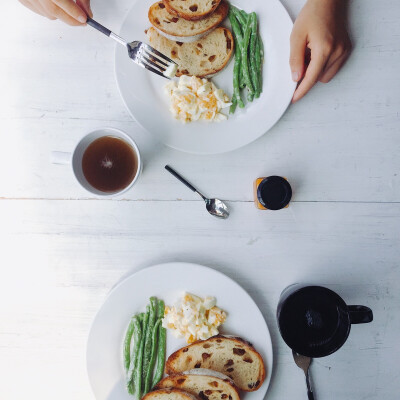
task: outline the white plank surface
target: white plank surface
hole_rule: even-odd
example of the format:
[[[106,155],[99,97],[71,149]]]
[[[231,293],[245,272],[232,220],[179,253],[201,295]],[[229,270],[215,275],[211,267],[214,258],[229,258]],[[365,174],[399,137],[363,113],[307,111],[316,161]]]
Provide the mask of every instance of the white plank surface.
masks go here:
[[[400,242],[400,80],[397,73],[400,60],[400,3],[395,0],[355,0],[351,2],[351,30],[354,47],[352,58],[329,85],[317,85],[305,99],[292,107],[269,133],[249,146],[228,154],[207,157],[182,154],[157,143],[132,120],[123,105],[114,80],[114,44],[88,28],[72,28],[34,16],[14,0],[2,3],[2,28],[8,34],[0,40],[0,145],[3,151],[0,160],[0,263],[0,398],[10,400],[34,398],[66,400],[92,398],[85,370],[85,344],[90,322],[111,288],[125,275],[155,263],[174,261],[196,262],[214,267],[234,278],[251,293],[266,318],[273,337],[276,365],[268,399],[306,399],[304,378],[291,359],[290,351],[280,339],[274,315],[281,289],[294,282],[320,283],[333,288],[349,303],[366,305],[374,309],[375,319],[372,324],[354,327],[345,348],[333,355],[315,362],[312,369],[318,399],[360,399],[393,400],[400,391],[399,364]],[[70,151],[82,134],[101,126],[113,126],[127,131],[138,141],[146,165],[139,184],[121,200],[91,200],[75,183],[68,168],[49,164],[50,150]],[[277,213],[259,212],[251,205],[253,178],[269,174],[287,175],[295,190],[294,201],[289,209]],[[167,162],[174,166],[206,192],[229,200],[233,211],[228,222],[210,219],[194,195],[162,169]],[[91,0],[96,18],[117,31],[132,3],[127,0]],[[304,0],[283,1],[292,17],[296,17]]]

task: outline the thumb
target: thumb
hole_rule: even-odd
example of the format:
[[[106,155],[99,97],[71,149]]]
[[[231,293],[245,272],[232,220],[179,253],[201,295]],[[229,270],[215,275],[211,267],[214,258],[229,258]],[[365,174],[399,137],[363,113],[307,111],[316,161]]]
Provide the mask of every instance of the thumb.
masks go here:
[[[289,61],[292,74],[293,81],[298,82],[303,77],[304,71],[304,63],[306,43],[306,35],[299,35],[298,33],[292,32],[290,39],[290,59]]]
[[[93,14],[90,5],[90,0],[77,0],[76,2],[78,6],[79,6],[85,11],[88,16],[92,18],[93,16]]]

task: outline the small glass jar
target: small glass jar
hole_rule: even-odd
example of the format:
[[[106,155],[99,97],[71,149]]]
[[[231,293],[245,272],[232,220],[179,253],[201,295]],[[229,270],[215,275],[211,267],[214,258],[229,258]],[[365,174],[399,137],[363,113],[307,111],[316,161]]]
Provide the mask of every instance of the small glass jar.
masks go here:
[[[270,177],[259,178],[255,180],[254,185],[255,204],[258,209],[265,210],[279,210],[288,207],[292,196],[292,189],[287,179],[279,176],[268,176]]]

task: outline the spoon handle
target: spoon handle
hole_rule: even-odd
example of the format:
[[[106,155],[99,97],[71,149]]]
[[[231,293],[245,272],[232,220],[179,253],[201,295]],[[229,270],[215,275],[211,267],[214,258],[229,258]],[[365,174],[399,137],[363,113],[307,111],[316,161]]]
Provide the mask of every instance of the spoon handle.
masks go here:
[[[197,189],[193,186],[185,179],[172,168],[166,164],[165,169],[169,172],[180,181],[184,184],[190,189],[194,192],[197,192]]]

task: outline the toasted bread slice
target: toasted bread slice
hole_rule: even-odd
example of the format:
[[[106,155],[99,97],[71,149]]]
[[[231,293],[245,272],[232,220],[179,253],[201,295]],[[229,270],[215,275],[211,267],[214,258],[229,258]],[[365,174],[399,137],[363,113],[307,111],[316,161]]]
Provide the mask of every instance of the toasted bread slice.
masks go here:
[[[203,369],[194,370],[183,373],[168,376],[162,380],[156,385],[155,389],[170,388],[177,388],[197,396],[203,400],[219,400],[223,399],[230,400],[240,400],[238,390],[234,385],[232,380],[225,376],[217,372]]]
[[[167,389],[161,389],[150,392],[145,395],[142,400],[199,400],[198,397],[190,393],[174,388],[169,388]]]
[[[191,21],[200,20],[206,17],[215,11],[219,4],[220,4],[221,0],[163,0],[164,3],[169,13]]]
[[[234,41],[231,33],[228,29],[219,27],[197,41],[190,43],[184,43],[176,41],[172,41],[159,34],[156,29],[150,28],[146,31],[151,45],[157,50],[174,60],[179,66],[176,76],[187,75],[201,77],[211,77],[223,69],[227,64],[233,54]]]
[[[260,388],[266,376],[266,372],[263,360],[261,356],[254,348],[251,344],[240,338],[218,335],[206,340],[196,342],[177,351],[168,358],[166,365],[166,374],[174,374],[194,368],[198,367],[211,369],[222,373],[232,378],[236,386],[240,389],[246,391],[254,391]]]
[[[199,39],[217,27],[226,17],[229,11],[229,7],[226,1],[222,1],[213,14],[199,21],[189,21],[170,14],[167,10],[163,2],[159,1],[151,6],[148,13],[148,17],[150,22],[161,34],[169,39],[184,42],[191,42]]]

